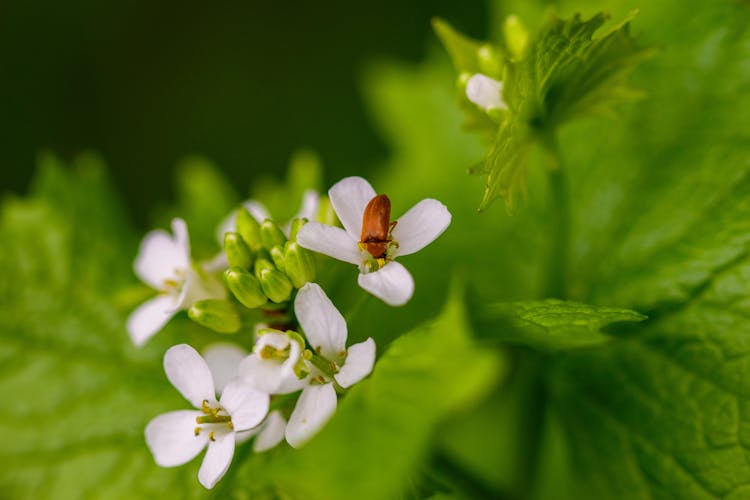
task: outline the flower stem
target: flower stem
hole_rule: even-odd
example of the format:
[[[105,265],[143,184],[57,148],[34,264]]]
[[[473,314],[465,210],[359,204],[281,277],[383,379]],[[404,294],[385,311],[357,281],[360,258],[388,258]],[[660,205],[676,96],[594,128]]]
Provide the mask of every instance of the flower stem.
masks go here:
[[[369,300],[371,296],[369,293],[363,293],[350,309],[347,312],[345,318],[348,325],[361,311]]]
[[[567,266],[569,242],[569,226],[570,220],[566,174],[562,164],[562,159],[555,138],[544,141],[550,154],[551,165],[548,171],[548,178],[550,190],[550,216],[551,226],[550,230],[551,242],[550,252],[547,275],[548,280],[545,292],[548,297],[565,298],[567,294],[567,275],[566,270]]]

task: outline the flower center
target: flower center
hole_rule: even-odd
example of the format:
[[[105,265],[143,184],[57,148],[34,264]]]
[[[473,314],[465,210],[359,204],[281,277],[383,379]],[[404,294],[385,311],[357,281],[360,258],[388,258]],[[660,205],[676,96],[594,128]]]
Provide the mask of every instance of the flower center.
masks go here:
[[[187,270],[180,268],[175,268],[172,273],[173,277],[162,282],[162,287],[161,291],[166,294],[173,295],[179,295],[183,287],[187,277]]]
[[[223,408],[217,405],[213,407],[208,400],[203,400],[201,407],[201,411],[205,414],[196,418],[196,423],[200,424],[194,428],[194,435],[198,436],[203,432],[207,432],[210,440],[215,442],[217,433],[223,434],[234,430],[231,417]]]

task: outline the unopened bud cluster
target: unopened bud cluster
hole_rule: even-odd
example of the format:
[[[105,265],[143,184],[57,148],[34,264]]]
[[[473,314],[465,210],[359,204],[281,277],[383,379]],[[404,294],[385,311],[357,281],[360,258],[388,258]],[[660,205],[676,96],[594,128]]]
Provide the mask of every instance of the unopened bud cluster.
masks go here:
[[[225,232],[223,244],[228,266],[222,277],[231,295],[227,300],[205,300],[194,303],[189,312],[190,318],[202,325],[220,333],[233,333],[240,330],[245,309],[264,309],[273,313],[274,323],[288,318],[288,304],[295,292],[307,283],[313,281],[316,273],[315,260],[311,252],[301,247],[296,241],[297,232],[307,221],[303,217],[292,220],[288,238],[280,227],[270,218],[259,223],[244,206],[237,211],[234,232]]]

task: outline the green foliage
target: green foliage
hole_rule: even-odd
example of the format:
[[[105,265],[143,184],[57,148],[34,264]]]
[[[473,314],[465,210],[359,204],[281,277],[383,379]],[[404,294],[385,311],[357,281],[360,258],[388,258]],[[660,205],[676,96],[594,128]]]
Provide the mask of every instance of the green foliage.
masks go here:
[[[611,337],[601,331],[605,327],[627,322],[638,322],[646,319],[643,315],[630,310],[590,305],[553,299],[540,301],[502,303],[490,306],[485,313],[493,321],[507,322],[503,327],[494,326],[493,339],[514,344],[520,344],[542,350],[559,350],[593,346],[611,341]]]
[[[68,173],[53,157],[43,157],[30,198],[5,200],[0,225],[0,305],[2,331],[0,385],[7,402],[5,414],[11,424],[3,426],[0,435],[5,444],[0,452],[4,464],[0,476],[3,495],[12,498],[119,498],[123,496],[157,496],[167,490],[186,497],[201,497],[193,466],[174,472],[155,467],[143,439],[143,428],[149,419],[170,407],[179,408],[181,397],[166,384],[158,354],[152,350],[139,352],[131,346],[124,328],[124,317],[112,306],[112,295],[121,287],[132,282],[131,264],[136,247],[130,227],[113,200],[117,199],[107,182],[99,160],[87,155],[74,161],[75,173]]]
[[[626,83],[628,75],[650,52],[639,47],[629,32],[630,17],[601,35],[594,36],[606,21],[605,14],[599,14],[585,21],[578,15],[569,20],[554,18],[545,25],[528,45],[519,61],[507,58],[502,76],[487,75],[503,81],[502,97],[509,110],[502,115],[485,159],[473,172],[487,177],[487,186],[479,209],[485,209],[498,196],[504,196],[508,210],[512,213],[516,209],[519,199],[525,197],[526,177],[529,149],[535,143],[540,143],[556,155],[555,134],[560,125],[579,117],[594,114],[610,114],[615,103],[638,96]],[[437,22],[436,28],[447,47],[459,71],[481,72],[477,65],[471,65],[467,55],[473,47],[458,43],[464,39]]]

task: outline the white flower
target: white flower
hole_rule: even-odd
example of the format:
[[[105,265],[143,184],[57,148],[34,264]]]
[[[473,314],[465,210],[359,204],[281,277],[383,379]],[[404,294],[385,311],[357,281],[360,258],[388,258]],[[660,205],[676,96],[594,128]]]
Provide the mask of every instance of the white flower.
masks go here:
[[[503,83],[480,73],[476,73],[468,81],[466,87],[466,95],[468,99],[479,107],[486,111],[490,111],[494,109],[507,109],[507,105],[502,98]]]
[[[320,287],[314,283],[308,283],[299,291],[295,301],[295,313],[308,341],[318,357],[322,357],[328,364],[326,372],[309,378],[291,415],[286,430],[286,441],[294,447],[299,447],[320,430],[334,413],[337,406],[337,397],[333,382],[344,388],[348,388],[361,380],[371,373],[375,359],[375,343],[371,337],[346,349],[347,329],[345,320]]]
[[[271,329],[257,331],[258,339],[253,349],[253,353],[242,361],[238,370],[239,376],[247,383],[268,394],[286,394],[300,390],[303,386],[304,382],[298,378],[296,369],[301,361],[301,355],[303,347],[298,340],[292,338],[287,333]]]
[[[145,430],[145,438],[157,464],[166,467],[182,465],[193,459],[207,445],[207,450],[198,474],[199,482],[210,490],[223,476],[231,463],[235,446],[235,433],[258,426],[263,420],[269,410],[269,396],[236,379],[228,383],[217,403],[213,379],[208,366],[201,356],[190,346],[182,344],[170,348],[164,355],[164,368],[168,378],[174,386],[197,410],[182,410],[163,414],[150,421]]]
[[[308,220],[314,220],[318,212],[320,201],[320,197],[316,191],[309,189],[304,192],[301,205],[297,213],[281,227],[287,237],[290,235],[291,223],[294,219],[301,218],[305,218]],[[265,206],[259,201],[251,199],[246,201],[242,204],[260,225],[267,219],[273,220],[273,218]],[[222,221],[217,232],[217,237],[220,245],[224,245],[224,235],[228,232],[232,232],[236,231],[236,211],[234,211]]]
[[[213,377],[216,393],[221,394],[225,386],[238,375],[238,370],[241,362],[247,357],[248,353],[243,349],[233,344],[222,342],[209,345],[204,351],[203,357]],[[244,442],[256,435],[253,445],[253,450],[257,452],[265,451],[276,446],[284,439],[286,420],[278,410],[269,413],[262,423],[255,427],[245,431],[235,432],[235,440],[237,444]]]
[[[386,248],[385,254],[375,256],[370,253],[362,239],[362,230],[366,207],[377,195],[368,182],[360,177],[349,177],[340,181],[329,190],[329,199],[344,229],[313,222],[306,223],[297,234],[297,241],[301,246],[359,266],[360,272],[358,282],[361,287],[390,305],[397,306],[405,304],[413,296],[414,284],[412,276],[402,265],[393,260],[397,257],[415,253],[436,239],[450,224],[451,216],[444,204],[434,199],[425,199],[419,202],[394,223],[384,222],[389,227],[384,241]]]
[[[172,221],[173,236],[162,230],[150,231],[142,240],[138,254],[134,263],[134,272],[143,282],[160,292],[156,297],[145,302],[132,312],[127,322],[127,329],[133,342],[138,346],[142,345],[156,333],[180,310],[187,309],[196,301],[211,298],[225,298],[225,291],[220,282],[211,280],[203,274],[202,270],[192,264],[190,256],[190,243],[186,224],[182,219],[176,218]]]

